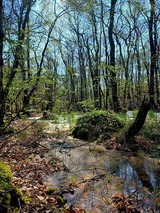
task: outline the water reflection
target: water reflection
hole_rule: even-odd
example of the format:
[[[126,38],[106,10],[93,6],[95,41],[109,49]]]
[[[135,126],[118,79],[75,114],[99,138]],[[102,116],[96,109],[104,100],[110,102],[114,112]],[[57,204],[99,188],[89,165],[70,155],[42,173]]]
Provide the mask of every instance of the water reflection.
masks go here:
[[[152,159],[152,160],[150,163],[148,159],[148,161],[144,161],[144,166],[149,178],[151,184],[154,190],[158,189],[157,188],[157,186],[159,190],[160,188],[160,167],[159,169],[157,168],[156,167],[157,163],[156,165],[155,159]],[[159,171],[159,175],[158,173]]]
[[[156,161],[151,159],[147,157],[142,159],[134,157],[125,157],[120,153],[116,151],[105,151],[95,150],[92,148],[96,145],[87,145],[75,148],[70,148],[75,146],[75,143],[67,143],[58,146],[54,140],[51,151],[53,155],[59,157],[64,163],[68,169],[68,170],[55,173],[48,181],[52,182],[55,186],[60,187],[68,186],[70,182],[71,183],[81,183],[78,188],[75,189],[74,195],[66,194],[65,197],[68,201],[70,203],[74,205],[80,205],[81,208],[85,208],[93,211],[94,208],[98,208],[101,212],[105,212],[107,206],[103,200],[117,192],[129,195],[136,191],[142,207],[146,206],[147,207],[153,205],[154,200],[150,192],[157,189],[160,179],[160,177],[156,175],[160,170],[159,166],[158,166]],[[102,178],[96,179],[91,180],[93,181],[86,181],[91,179],[101,174],[105,174]]]
[[[117,175],[123,180],[124,184],[124,190],[128,192],[134,190],[138,188],[136,187],[143,189],[141,188],[146,187],[149,189],[154,190],[158,188],[156,187],[159,187],[160,174],[157,173],[160,171],[160,168],[156,168],[156,164],[157,164],[156,160],[152,159],[148,157],[146,157],[142,160],[140,162],[138,158],[131,159],[130,161],[129,157],[127,160],[122,158],[117,161],[117,165],[111,161],[110,165],[106,164],[110,170],[113,166],[114,170],[113,174]]]
[[[52,143],[50,152],[52,156],[60,158],[64,163],[68,170],[55,172],[52,177],[48,177],[48,181],[52,183],[57,187],[67,187],[71,183],[80,183],[78,188],[75,188],[75,194],[66,194],[64,195],[68,202],[74,205],[79,206],[93,212],[107,212],[107,205],[105,201],[112,195],[117,192],[123,194],[128,195],[134,199],[136,195],[137,204],[140,208],[141,212],[147,212],[146,209],[154,205],[154,191],[159,193],[160,181],[160,165],[158,164],[158,160],[147,157],[139,158],[126,156],[117,151],[109,150],[111,151],[105,151],[95,147],[95,145],[85,144],[80,143],[81,146],[77,147],[78,142],[68,137],[61,141],[56,138]],[[58,121],[48,120],[39,120],[36,122],[42,122],[47,123],[45,131],[48,133],[52,133],[61,130],[68,130],[74,121],[68,122],[68,119],[59,116]],[[132,119],[133,115],[130,111],[128,114],[128,119]],[[100,178],[92,179],[94,177],[100,177],[101,174],[106,174]]]

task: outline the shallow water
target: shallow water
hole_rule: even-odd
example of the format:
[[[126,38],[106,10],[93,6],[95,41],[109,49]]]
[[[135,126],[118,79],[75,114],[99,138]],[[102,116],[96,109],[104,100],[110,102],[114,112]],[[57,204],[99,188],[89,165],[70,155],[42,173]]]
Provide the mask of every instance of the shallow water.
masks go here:
[[[68,170],[62,171],[58,171],[48,178],[48,182],[59,188],[68,188],[70,183],[70,185],[74,186],[74,194],[69,193],[63,194],[68,203],[95,213],[100,212],[98,213],[110,212],[108,209],[109,197],[114,194],[123,194],[130,197],[139,208],[140,212],[149,212],[148,209],[154,208],[155,200],[156,195],[160,200],[160,167],[158,159],[153,159],[147,156],[137,157],[129,156],[118,151],[110,150],[106,151],[103,147],[94,144],[86,143],[71,137],[66,136],[65,138],[55,138],[50,145],[50,152],[49,154],[51,158],[60,158]],[[38,120],[38,122],[43,122],[47,124],[44,129],[46,133],[58,132],[64,130],[68,130],[75,121],[75,119],[68,121],[68,118],[59,117],[58,121],[48,120]],[[159,210],[154,212],[160,212]]]
[[[69,142],[69,138],[67,138],[66,143],[59,145],[56,140],[52,142],[50,154],[59,158],[63,161],[68,170],[57,172],[47,179],[48,181],[57,187],[68,187],[70,183],[74,185],[78,184],[78,187],[75,187],[75,194],[66,193],[64,196],[70,204],[84,208],[93,212],[98,210],[98,212],[108,212],[107,207],[108,203],[104,202],[112,195],[116,193],[132,196],[137,201],[137,205],[145,212],[150,207],[154,206],[154,191],[159,191],[160,181],[160,168],[158,164],[158,160],[152,159],[148,157],[138,158],[125,156],[121,153],[117,151],[106,151],[101,147],[94,144],[83,144],[83,146],[79,145],[78,140],[71,139],[72,142]]]

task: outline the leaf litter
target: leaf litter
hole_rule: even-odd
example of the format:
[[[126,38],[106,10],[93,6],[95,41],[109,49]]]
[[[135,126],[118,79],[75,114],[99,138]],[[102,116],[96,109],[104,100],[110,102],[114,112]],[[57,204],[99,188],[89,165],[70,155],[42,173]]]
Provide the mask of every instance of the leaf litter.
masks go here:
[[[25,203],[23,206],[20,202],[19,207],[13,212],[30,213],[50,213],[54,212],[69,213],[83,213],[88,212],[83,209],[74,207],[74,206],[67,204],[66,200],[64,200],[63,195],[67,189],[58,189],[53,186],[55,185],[49,185],[46,180],[46,177],[49,176],[55,172],[66,169],[63,163],[56,159],[53,161],[46,157],[46,153],[49,151],[46,145],[50,143],[55,135],[45,134],[38,134],[35,126],[34,125],[28,127],[23,134],[13,136],[6,139],[5,143],[6,145],[1,148],[0,153],[1,159],[9,165],[12,171],[13,175],[13,183],[21,189]],[[140,212],[132,202],[129,198],[119,195],[115,194],[110,197],[108,208],[109,212]],[[23,129],[27,124],[28,126],[28,121],[24,122],[24,118],[23,120],[14,121],[12,125],[18,129]],[[67,192],[74,193],[74,184],[71,188],[69,185],[70,191]],[[5,139],[1,137],[0,140],[2,141]],[[92,212],[96,213],[97,211]]]

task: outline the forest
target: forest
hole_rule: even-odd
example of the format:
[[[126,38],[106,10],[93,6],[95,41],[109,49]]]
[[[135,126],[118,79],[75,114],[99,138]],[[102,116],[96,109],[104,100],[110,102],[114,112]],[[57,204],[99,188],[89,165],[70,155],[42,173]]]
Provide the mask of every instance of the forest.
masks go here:
[[[46,110],[59,112],[62,111],[73,111],[82,110],[87,105],[90,107],[98,109],[111,109],[116,112],[122,110],[133,110],[139,106],[145,95],[148,98],[153,108],[158,108],[159,102],[159,47],[160,43],[159,38],[159,2],[154,0],[146,1],[107,1],[80,1],[41,1],[37,0],[23,1],[1,1],[0,46],[0,93],[0,126],[3,126],[4,115],[9,112],[18,113],[34,109],[38,111],[42,111]]]
[[[66,192],[64,188],[60,190],[53,188],[46,189],[45,176],[61,170],[67,170],[60,160],[47,158],[45,154],[49,149],[47,143],[53,142],[53,138],[60,137],[65,141],[68,134],[72,134],[71,142],[75,143],[76,139],[103,144],[103,148],[131,152],[132,156],[140,154],[142,158],[146,154],[156,158],[156,164],[159,172],[160,141],[159,129],[160,105],[160,0],[154,0],[52,0],[0,0],[0,149],[0,171],[4,171],[5,166],[7,171],[3,178],[0,174],[0,212],[7,213],[12,212],[16,213],[43,212],[64,212],[68,213],[81,212],[106,212],[103,210],[85,210],[86,206],[82,208],[73,206],[66,207],[63,196]],[[118,195],[114,192],[111,199],[117,209],[111,209],[107,212],[158,212],[160,196],[159,188],[154,188],[155,198],[152,206],[139,211],[135,202],[131,204],[130,196]],[[76,116],[76,121],[70,120],[72,129],[63,129],[66,124],[54,127],[55,132],[51,134],[44,133],[51,123],[47,126],[45,122],[51,120],[58,123],[62,119],[64,123],[66,114],[71,119],[72,115]],[[89,177],[89,182],[106,177],[106,175],[97,173],[94,177]],[[78,187],[74,180],[67,189],[72,195],[72,189]],[[4,187],[5,179],[9,179],[9,189]],[[31,190],[35,182],[36,191]],[[86,181],[78,180],[83,185]],[[29,177],[25,174],[32,172]],[[60,139],[56,140],[61,144]],[[133,162],[129,161],[132,166]]]

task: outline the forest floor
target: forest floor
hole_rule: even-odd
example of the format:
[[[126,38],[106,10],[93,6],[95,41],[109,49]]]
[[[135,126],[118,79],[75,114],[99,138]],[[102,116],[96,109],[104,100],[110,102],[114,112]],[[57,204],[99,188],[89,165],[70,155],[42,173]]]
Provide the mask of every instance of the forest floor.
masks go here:
[[[25,131],[19,132],[20,133],[15,135],[1,138],[1,145],[0,154],[1,160],[7,163],[10,167],[12,171],[13,175],[13,183],[21,189],[23,196],[25,200],[25,205],[20,203],[15,212],[28,213],[49,213],[53,212],[76,213],[80,213],[87,212],[83,209],[79,209],[68,205],[63,198],[63,193],[65,189],[55,189],[54,186],[47,184],[46,177],[60,170],[65,169],[64,165],[60,161],[56,161],[51,163],[47,157],[48,150],[47,146],[52,140],[55,135],[45,134],[41,132],[37,132],[37,127],[34,125],[28,127]],[[118,195],[113,195],[110,200],[111,208],[110,212],[139,212],[135,205],[130,205],[129,199],[125,197]],[[15,121],[11,124],[18,130],[24,129],[28,125],[30,121],[25,121],[25,123],[24,119]],[[64,137],[64,135],[67,135],[67,131],[62,133],[60,133],[59,137]],[[111,141],[112,147],[108,148],[117,148],[113,141]]]

